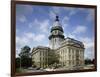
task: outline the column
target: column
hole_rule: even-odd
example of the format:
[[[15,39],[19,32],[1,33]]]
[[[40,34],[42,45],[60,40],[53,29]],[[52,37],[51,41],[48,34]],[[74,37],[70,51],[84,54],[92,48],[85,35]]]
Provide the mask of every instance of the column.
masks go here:
[[[76,67],[76,49],[74,49],[74,63]]]
[[[84,65],[84,50],[80,51],[82,52],[82,65]]]
[[[72,64],[74,67],[74,49],[72,49]]]

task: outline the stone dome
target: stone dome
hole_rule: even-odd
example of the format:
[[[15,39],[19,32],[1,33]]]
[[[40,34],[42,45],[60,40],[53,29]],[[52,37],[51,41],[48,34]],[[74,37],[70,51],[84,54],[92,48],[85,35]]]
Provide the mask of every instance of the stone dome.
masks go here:
[[[51,28],[51,32],[54,30],[59,30],[63,32],[63,28],[60,26],[54,26]]]

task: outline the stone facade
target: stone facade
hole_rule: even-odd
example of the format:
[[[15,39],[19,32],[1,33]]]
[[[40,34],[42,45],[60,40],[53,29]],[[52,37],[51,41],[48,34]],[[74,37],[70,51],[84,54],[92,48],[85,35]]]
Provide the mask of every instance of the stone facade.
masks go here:
[[[84,49],[85,51],[84,45],[83,43],[79,41],[72,38],[67,37],[66,39],[63,34],[64,32],[62,27],[60,23],[59,22],[58,16],[56,16],[56,18],[55,22],[52,27],[51,30],[51,32],[49,38],[50,44],[50,48],[48,47],[39,46],[35,48],[33,48],[32,53],[32,59],[34,62],[34,63],[37,67],[41,67],[44,68],[48,67],[48,52],[50,51],[58,53],[60,57],[59,58],[59,64],[63,67],[69,67],[73,68],[71,67],[83,66],[84,64]]]
[[[33,65],[37,65],[35,66],[45,68],[48,66],[48,53],[50,50],[50,48],[41,46],[37,46],[39,47],[33,48],[32,53],[32,62],[34,62]]]
[[[81,66],[85,65],[84,64],[84,47],[83,43],[78,41],[71,38],[68,38],[62,42],[62,46],[57,49],[56,52],[59,53],[60,57],[60,60],[59,58],[61,66],[65,67],[63,66],[68,67]]]

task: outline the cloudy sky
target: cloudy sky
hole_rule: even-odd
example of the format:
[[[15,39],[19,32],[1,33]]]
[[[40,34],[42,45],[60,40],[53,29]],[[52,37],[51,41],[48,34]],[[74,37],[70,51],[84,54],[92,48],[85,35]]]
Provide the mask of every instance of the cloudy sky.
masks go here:
[[[55,18],[55,14],[59,15],[60,22],[64,30],[64,33],[65,37],[70,37],[83,42],[85,46],[85,58],[88,58],[93,59],[94,57],[94,25],[94,10],[89,8],[82,8],[66,7],[48,6],[29,5],[27,5],[17,4],[16,7],[16,53],[17,55],[20,51],[20,47],[21,48],[26,45],[27,45],[32,48],[38,46],[49,46],[49,42],[48,37],[50,33],[50,29],[52,26],[54,22]]]

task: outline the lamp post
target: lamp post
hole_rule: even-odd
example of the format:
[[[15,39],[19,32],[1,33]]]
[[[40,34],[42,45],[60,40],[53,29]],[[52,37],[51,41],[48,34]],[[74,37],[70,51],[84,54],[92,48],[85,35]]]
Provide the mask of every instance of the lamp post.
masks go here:
[[[20,71],[21,69],[21,54],[19,54],[20,58]]]
[[[20,57],[20,71],[21,69],[21,55]]]
[[[20,65],[20,71],[21,69],[21,54],[18,53],[18,50],[16,50],[16,54],[19,55],[20,59],[20,63],[19,61]]]

